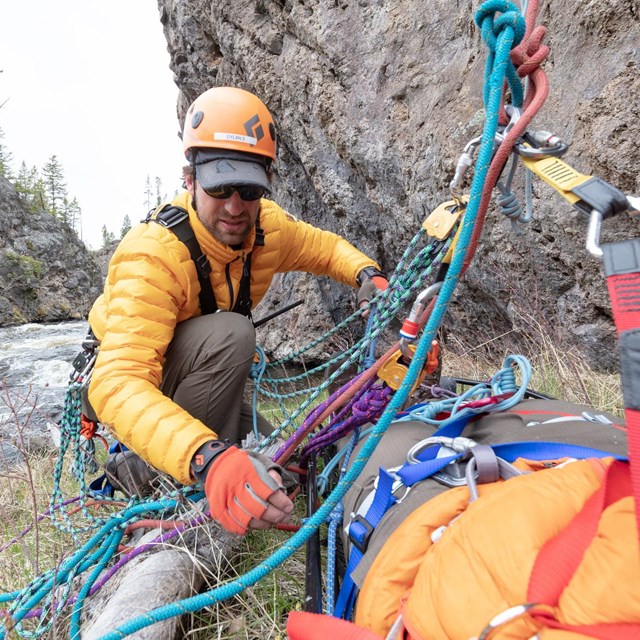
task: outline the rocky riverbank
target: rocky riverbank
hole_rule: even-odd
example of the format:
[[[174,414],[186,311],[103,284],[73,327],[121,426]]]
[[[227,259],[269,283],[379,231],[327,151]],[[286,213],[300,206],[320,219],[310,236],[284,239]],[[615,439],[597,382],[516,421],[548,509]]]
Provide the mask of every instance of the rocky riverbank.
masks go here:
[[[73,230],[51,215],[42,211],[30,212],[26,210],[12,186],[5,178],[0,176],[0,291],[0,327],[33,322],[52,322],[71,319],[82,319],[86,316],[91,305],[102,289],[103,279],[96,257],[77,236]]]

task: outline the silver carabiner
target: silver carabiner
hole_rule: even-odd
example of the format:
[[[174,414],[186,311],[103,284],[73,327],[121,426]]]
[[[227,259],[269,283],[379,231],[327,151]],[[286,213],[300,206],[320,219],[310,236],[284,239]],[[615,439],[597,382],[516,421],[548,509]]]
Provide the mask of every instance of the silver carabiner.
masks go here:
[[[602,213],[595,209],[593,209],[590,216],[587,232],[586,248],[589,253],[598,259],[602,259],[603,255],[603,251],[599,244],[601,227],[603,218]]]
[[[425,308],[425,301],[435,297],[440,292],[443,282],[441,281],[432,284],[421,292],[417,297],[409,316],[408,320],[412,322],[417,323]],[[401,337],[399,341],[400,350],[407,362],[410,362],[413,357],[413,352],[409,348],[409,344],[414,340],[407,337]]]
[[[470,438],[460,436],[455,438],[443,436],[432,436],[419,442],[411,448],[407,454],[406,459],[409,464],[416,464],[421,462],[418,457],[419,453],[430,447],[438,444],[445,449],[449,449],[454,453],[462,453],[472,448],[478,444],[476,441]]]
[[[528,603],[511,607],[493,617],[478,637],[478,640],[487,640],[490,634],[497,628],[525,614],[531,609],[536,606],[536,603]]]

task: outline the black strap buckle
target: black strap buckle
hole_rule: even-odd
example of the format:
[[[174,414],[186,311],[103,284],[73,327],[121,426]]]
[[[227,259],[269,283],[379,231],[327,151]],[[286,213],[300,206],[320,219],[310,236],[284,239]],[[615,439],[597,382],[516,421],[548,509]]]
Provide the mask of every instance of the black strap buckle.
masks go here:
[[[387,279],[385,274],[374,266],[369,266],[363,268],[358,274],[356,278],[356,282],[358,286],[362,286],[363,282],[368,279],[378,276]]]
[[[184,209],[170,205],[167,206],[156,215],[155,221],[162,225],[164,227],[170,229],[183,221],[189,217],[188,212]]]
[[[356,515],[350,523],[348,536],[354,547],[364,555],[366,551],[372,534],[374,530],[374,526],[370,523],[361,515]]]
[[[227,442],[219,440],[210,440],[198,448],[191,461],[190,466],[196,479],[202,483],[205,479],[211,465],[215,459],[225,451],[231,447]]]
[[[202,254],[194,260],[198,271],[201,274],[206,278],[211,274],[211,267],[208,259],[206,255]]]

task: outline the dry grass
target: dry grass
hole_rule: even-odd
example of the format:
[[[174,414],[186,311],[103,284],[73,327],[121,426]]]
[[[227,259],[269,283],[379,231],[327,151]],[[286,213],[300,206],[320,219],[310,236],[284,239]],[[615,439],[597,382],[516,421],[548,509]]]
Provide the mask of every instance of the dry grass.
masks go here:
[[[564,344],[551,328],[540,322],[530,315],[515,311],[519,327],[519,335],[524,336],[520,351],[532,364],[532,378],[528,388],[551,397],[589,406],[620,416],[624,414],[620,375],[595,371],[575,347]],[[487,380],[501,367],[503,358],[514,351],[500,351],[498,345],[508,337],[502,335],[493,342],[470,346],[455,338],[451,339],[443,360],[443,373],[450,376],[480,380]],[[487,353],[494,354],[490,358]]]
[[[285,626],[288,612],[301,608],[304,600],[304,582],[305,578],[304,549],[299,549],[292,557],[262,580],[233,598],[191,616],[184,624],[186,637],[196,640],[234,640],[245,639],[250,640],[286,638]],[[234,557],[233,568],[221,578],[225,580],[241,576],[252,569],[276,551],[290,534],[278,531],[260,531],[249,534],[243,549]]]

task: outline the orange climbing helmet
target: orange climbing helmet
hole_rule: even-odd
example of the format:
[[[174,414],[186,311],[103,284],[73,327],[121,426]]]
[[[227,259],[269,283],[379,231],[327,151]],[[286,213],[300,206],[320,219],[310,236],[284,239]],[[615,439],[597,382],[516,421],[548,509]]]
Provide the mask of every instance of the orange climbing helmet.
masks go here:
[[[255,154],[271,161],[276,159],[276,130],[271,114],[263,102],[255,95],[245,90],[233,87],[214,87],[201,94],[190,106],[186,115],[182,139],[186,158],[193,161],[191,149],[201,149],[224,150]]]

